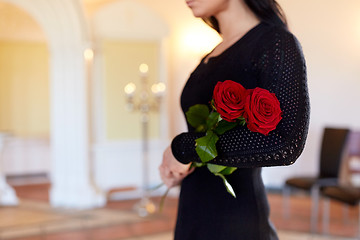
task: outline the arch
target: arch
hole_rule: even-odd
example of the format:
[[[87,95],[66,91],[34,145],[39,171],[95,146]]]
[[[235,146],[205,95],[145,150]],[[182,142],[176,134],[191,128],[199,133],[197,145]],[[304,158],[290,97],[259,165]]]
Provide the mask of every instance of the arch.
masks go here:
[[[31,1],[21,0],[2,0],[0,1],[12,3],[30,14],[38,23],[42,27],[49,42],[52,46],[55,45],[67,43],[78,43],[80,44],[88,39],[84,21],[82,19],[83,17],[81,3],[78,1],[65,0],[61,1],[57,0],[58,1],[35,0]]]
[[[95,14],[93,20],[94,37],[97,38],[124,39],[137,40],[156,40],[160,41],[168,35],[169,29],[165,21],[145,5],[134,0],[123,0],[121,1],[116,1],[106,5],[99,9]]]
[[[50,56],[50,84],[51,152],[52,171],[51,176],[52,187],[50,193],[50,201],[53,206],[60,207],[67,207],[88,208],[105,205],[105,197],[101,194],[97,193],[91,183],[90,175],[89,137],[88,100],[88,78],[86,69],[87,65],[82,53],[90,41],[82,6],[80,0],[1,0],[15,5],[27,12],[36,20],[43,29],[48,41]]]

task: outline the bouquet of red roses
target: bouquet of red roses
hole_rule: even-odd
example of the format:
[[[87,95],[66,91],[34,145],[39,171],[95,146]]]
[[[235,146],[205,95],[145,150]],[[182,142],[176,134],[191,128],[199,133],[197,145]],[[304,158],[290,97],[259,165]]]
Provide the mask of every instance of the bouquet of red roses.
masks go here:
[[[211,102],[211,108],[203,104],[198,104],[190,107],[186,114],[187,120],[190,125],[194,127],[196,132],[205,132],[206,136],[196,139],[196,151],[201,161],[192,163],[192,167],[201,167],[205,166],[215,175],[221,177],[228,192],[235,197],[236,197],[231,185],[227,181],[226,176],[231,174],[238,168],[218,165],[209,162],[218,156],[216,143],[219,139],[219,136],[239,125],[246,126],[251,131],[263,134],[268,135],[270,131],[274,130],[282,118],[282,113],[279,102],[274,93],[271,93],[267,90],[262,88],[246,89],[240,84],[231,80],[227,80],[223,82],[218,82],[214,89],[213,98]]]

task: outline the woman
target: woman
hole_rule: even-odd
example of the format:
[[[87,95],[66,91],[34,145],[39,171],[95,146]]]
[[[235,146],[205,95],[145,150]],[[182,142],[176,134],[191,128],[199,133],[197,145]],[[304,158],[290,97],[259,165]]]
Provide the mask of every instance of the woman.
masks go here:
[[[205,134],[195,133],[192,127],[188,125],[189,131],[174,137],[170,147],[165,150],[162,163],[159,168],[162,179],[169,188],[181,183],[181,189],[175,235],[175,240],[256,240],[279,239],[269,220],[269,208],[261,175],[261,167],[287,165],[293,164],[302,152],[307,134],[309,118],[309,102],[307,88],[305,63],[300,46],[296,39],[287,29],[285,18],[275,0],[187,0],[187,4],[195,16],[203,18],[209,25],[218,31],[223,40],[211,53],[204,57],[185,85],[181,98],[181,105],[184,112],[196,104],[208,104],[212,98],[214,88],[218,81],[232,80],[242,84],[246,89],[263,88],[275,94],[279,100],[282,112],[282,119],[275,129],[266,136],[249,130],[246,126],[240,126],[220,136],[217,146],[218,156],[211,162],[220,165],[239,167],[228,179],[236,194],[236,199],[226,191],[221,178],[215,176],[204,167],[189,170],[190,162],[199,161],[195,148],[195,140]]]

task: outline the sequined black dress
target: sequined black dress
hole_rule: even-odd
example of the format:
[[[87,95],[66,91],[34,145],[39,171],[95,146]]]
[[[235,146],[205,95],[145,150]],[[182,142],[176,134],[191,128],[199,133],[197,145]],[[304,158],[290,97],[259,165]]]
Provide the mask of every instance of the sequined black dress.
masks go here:
[[[218,81],[233,80],[238,82],[248,89],[259,87],[267,89],[271,92],[275,93],[280,102],[283,113],[283,118],[276,129],[267,136],[252,132],[245,127],[239,127],[220,136],[217,146],[219,156],[212,162],[222,165],[240,167],[228,178],[238,198],[233,198],[226,190],[221,179],[213,175],[205,168],[197,168],[194,172],[184,179],[181,188],[177,221],[175,233],[175,240],[269,240],[278,238],[269,220],[269,208],[265,191],[261,176],[261,167],[270,166],[290,165],[298,158],[302,151],[304,146],[308,128],[309,116],[309,101],[307,87],[305,63],[300,45],[294,36],[284,28],[260,23],[234,44],[220,55],[209,59],[206,64],[203,59],[190,77],[184,88],[181,98],[181,105],[184,112],[191,106],[195,104],[208,104],[211,99],[214,87]],[[189,132],[183,133],[174,138],[171,145],[174,156],[181,162],[186,163],[199,160],[195,150],[195,139],[203,135],[203,133],[195,133],[189,125]]]

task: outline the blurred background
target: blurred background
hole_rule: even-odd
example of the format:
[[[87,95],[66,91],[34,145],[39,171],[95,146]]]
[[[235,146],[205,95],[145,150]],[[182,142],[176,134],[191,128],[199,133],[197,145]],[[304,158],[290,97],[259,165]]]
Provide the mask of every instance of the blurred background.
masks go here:
[[[144,186],[144,139],[148,150],[146,156],[146,184],[151,187],[161,183],[157,168],[161,161],[163,151],[177,134],[186,131],[185,119],[181,111],[179,100],[182,89],[189,75],[199,62],[220,40],[219,36],[199,19],[195,19],[183,1],[150,0],[0,0],[0,206],[20,206],[16,209],[0,208],[0,238],[5,239],[20,236],[18,226],[22,224],[21,219],[31,219],[30,227],[39,226],[38,234],[54,227],[45,224],[65,222],[52,208],[71,209],[92,209],[96,208],[117,209],[116,217],[107,212],[94,216],[90,227],[117,222],[115,238],[137,235],[137,230],[133,230],[130,235],[124,235],[128,228],[141,229],[142,233],[169,231],[173,228],[176,212],[176,189],[168,203],[168,209],[151,223],[134,220],[133,215],[122,215],[124,209],[131,209],[135,200],[141,196],[141,192],[135,190]],[[324,128],[348,128],[352,133],[360,130],[360,108],[358,104],[360,85],[360,2],[356,0],[294,0],[290,1],[278,0],[288,19],[289,27],[301,43],[307,63],[308,81],[311,104],[311,119],[308,139],[303,153],[293,166],[264,168],[263,175],[265,186],[274,193],[282,192],[285,180],[293,177],[307,175],[318,175]],[[271,216],[277,227],[306,231],[314,230],[318,223],[310,225],[311,206],[315,203],[306,194],[306,198],[291,198],[292,210],[291,220],[281,217],[282,211],[274,210]],[[144,117],[140,111],[127,111],[145,97],[141,94],[142,82],[146,78],[149,87],[158,83],[165,84],[166,90],[153,87],[149,94],[149,104],[157,107]],[[353,236],[357,229],[356,225],[332,224],[329,232]],[[92,238],[86,229],[81,235],[66,237],[62,234],[59,239],[112,239],[102,232],[95,232]],[[91,217],[87,215],[65,218],[67,222],[81,230]],[[39,212],[26,213],[29,202],[23,201],[25,196],[48,203],[45,213],[43,205],[32,203],[31,207]],[[284,208],[280,194],[269,194],[272,209]],[[118,217],[133,219],[135,225],[124,224]],[[353,153],[360,155],[359,141],[355,141]],[[357,213],[352,211],[348,216],[357,222]],[[169,232],[153,239],[169,239]],[[360,161],[358,157],[351,165],[357,169]],[[82,218],[82,222],[77,225],[69,221]],[[290,239],[286,233],[281,232],[282,239]],[[144,138],[144,121],[148,129]],[[139,69],[140,64],[146,64],[146,69]]]
[[[86,0],[42,1],[0,0],[0,131],[10,134],[2,158],[2,171],[6,176],[45,174],[54,182],[53,190],[54,198],[61,198],[61,193],[70,189],[77,195],[77,188],[87,189],[89,195],[94,186],[105,192],[115,187],[138,186],[141,181],[141,126],[139,113],[127,113],[124,88],[127,83],[140,81],[138,66],[145,62],[149,67],[149,82],[163,82],[168,86],[160,111],[150,115],[150,177],[152,185],[160,182],[157,171],[162,152],[174,136],[186,130],[185,121],[179,106],[179,98],[184,83],[203,55],[212,49],[221,39],[199,19],[195,19],[182,1],[148,0]],[[279,188],[288,176],[305,173],[317,173],[318,163],[314,160],[318,157],[322,130],[325,126],[360,128],[360,110],[357,99],[360,88],[360,3],[356,0],[337,1],[333,0],[279,1],[288,18],[290,29],[300,41],[307,61],[309,86],[311,101],[311,122],[308,140],[303,155],[293,166],[268,168],[263,171],[265,185]],[[87,60],[83,55],[87,48],[92,54]]]
[[[219,36],[199,19],[195,19],[183,1],[151,0],[0,0],[0,133],[4,143],[2,148],[0,174],[2,178],[22,181],[47,181],[51,183],[49,194],[51,206],[86,208],[104,206],[109,193],[114,189],[139,187],[142,182],[142,128],[140,112],[127,112],[127,98],[123,88],[130,82],[140,85],[141,75],[139,65],[144,63],[148,65],[147,77],[150,84],[161,82],[167,86],[158,110],[149,114],[149,179],[151,187],[161,183],[157,170],[163,151],[174,136],[186,130],[184,117],[180,108],[179,100],[182,89],[189,75],[203,56],[213,48],[220,40]],[[315,175],[318,171],[318,159],[323,129],[327,126],[360,130],[360,108],[358,104],[360,88],[360,0],[294,0],[290,1],[278,0],[288,19],[290,29],[301,43],[307,63],[308,81],[311,103],[311,120],[307,144],[301,157],[294,165],[287,167],[275,167],[263,169],[264,182],[268,188],[281,189],[287,177],[306,174]]]

